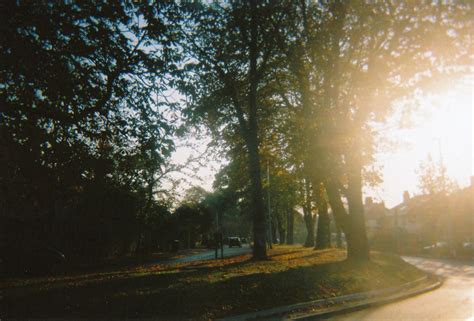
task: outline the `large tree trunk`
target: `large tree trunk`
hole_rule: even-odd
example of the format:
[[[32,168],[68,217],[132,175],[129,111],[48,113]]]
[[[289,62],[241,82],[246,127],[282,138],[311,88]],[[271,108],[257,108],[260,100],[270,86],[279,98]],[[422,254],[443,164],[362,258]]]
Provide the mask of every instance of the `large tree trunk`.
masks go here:
[[[247,144],[249,159],[249,168],[251,183],[253,218],[253,226],[254,238],[253,259],[266,259],[266,230],[265,209],[263,199],[260,166],[258,131],[257,112],[257,87],[258,83],[257,64],[258,53],[257,52],[258,31],[257,18],[256,16],[257,4],[255,0],[250,0],[251,17],[250,28],[251,37],[249,47],[249,57],[250,63],[249,76],[250,84],[248,98],[249,109],[248,132]]]
[[[293,235],[294,229],[294,213],[293,208],[289,205],[288,204],[287,211],[287,244],[292,245],[294,242],[294,237],[293,239],[294,233]]]
[[[251,183],[251,201],[253,213],[253,226],[254,240],[253,255],[254,259],[266,259],[266,228],[265,209],[263,199],[260,168],[260,159],[258,151],[258,140],[256,136],[256,130],[250,130],[249,145],[249,168]],[[256,123],[252,126],[256,127]]]
[[[304,190],[305,200],[305,204],[303,205],[303,209],[305,225],[307,230],[307,234],[304,246],[307,247],[314,247],[315,219],[312,213],[311,194],[309,180],[305,178]]]
[[[315,249],[323,249],[331,247],[330,236],[330,220],[328,212],[328,208],[327,203],[324,197],[319,197],[318,204],[318,215],[317,236]]]
[[[348,197],[350,212],[350,216],[347,212],[342,202],[340,193],[336,183],[332,180],[328,179],[325,184],[329,200],[336,222],[345,234],[347,245],[348,259],[357,260],[369,260],[369,250],[366,232],[365,228],[364,213],[362,201],[361,182],[360,170],[357,175],[357,171],[353,171],[349,176],[349,193]],[[357,185],[359,185],[359,189],[357,189]]]
[[[277,233],[278,227],[277,228],[278,223],[277,222],[273,217],[272,222],[271,228],[272,230],[272,239],[273,243],[277,243]]]
[[[328,206],[325,194],[326,192],[323,185],[317,175],[313,174],[312,177],[313,193],[315,199],[318,210],[318,220],[316,238],[316,249],[322,249],[330,247],[330,221],[328,211]]]
[[[347,197],[349,205],[349,216],[342,203],[339,188],[333,179],[335,178],[330,176],[326,186],[330,203],[334,213],[338,224],[346,235],[348,259],[355,260],[369,260],[369,250],[365,226],[364,211],[362,200],[362,181],[361,172],[362,168],[358,158],[353,155],[344,155],[346,160],[346,168],[348,179],[348,188]],[[332,56],[334,60],[330,72],[326,77],[329,80],[325,85],[330,98],[328,101],[331,106],[338,108],[340,103],[339,98],[339,86],[336,78],[339,73],[340,40],[342,36],[343,27],[346,16],[347,7],[343,1],[336,1],[333,8],[335,17],[334,24],[334,38],[332,42]],[[353,148],[355,153],[360,153],[355,145],[345,147],[348,148]]]
[[[353,169],[349,171],[348,178],[348,199],[350,218],[350,226],[352,231],[351,236],[351,242],[347,244],[348,257],[349,259],[364,260],[368,260],[370,257],[369,252],[369,248],[366,230],[362,191],[362,168],[356,160],[352,160]]]
[[[278,232],[280,240],[279,244],[285,244],[286,240],[286,235],[285,224],[283,218],[280,214],[281,213],[276,213],[277,220],[278,226]]]
[[[315,220],[312,215],[311,211],[305,206],[303,208],[305,225],[307,230],[307,234],[304,245],[306,247],[313,247],[315,242],[314,238]]]
[[[342,232],[340,227],[336,224],[335,223],[336,229],[336,245],[338,248],[342,248],[343,247],[342,240]]]

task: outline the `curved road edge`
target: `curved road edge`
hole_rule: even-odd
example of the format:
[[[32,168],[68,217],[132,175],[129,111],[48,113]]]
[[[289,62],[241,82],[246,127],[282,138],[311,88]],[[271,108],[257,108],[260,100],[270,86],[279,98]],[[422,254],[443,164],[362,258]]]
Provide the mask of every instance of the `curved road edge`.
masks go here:
[[[362,299],[358,303],[356,298],[351,302],[342,306],[326,309],[323,311],[301,315],[290,316],[285,318],[281,318],[280,320],[312,320],[316,317],[331,317],[329,316],[355,311],[361,309],[382,305],[405,299],[431,291],[438,289],[443,284],[443,280],[439,277],[434,275],[430,275],[423,279],[428,282],[422,285],[416,284],[411,285],[411,283],[418,283],[419,280],[401,285],[396,291],[395,288],[389,288],[390,292],[403,291],[395,294],[379,294],[383,297],[375,298]]]
[[[443,282],[441,278],[427,272],[426,276],[414,281],[395,287],[358,293],[336,297],[328,299],[323,299],[284,306],[225,318],[218,320],[225,321],[263,320],[267,319],[276,320],[311,320],[318,317],[327,317],[360,309],[384,304],[414,296],[439,288]],[[308,310],[314,310],[309,313]]]

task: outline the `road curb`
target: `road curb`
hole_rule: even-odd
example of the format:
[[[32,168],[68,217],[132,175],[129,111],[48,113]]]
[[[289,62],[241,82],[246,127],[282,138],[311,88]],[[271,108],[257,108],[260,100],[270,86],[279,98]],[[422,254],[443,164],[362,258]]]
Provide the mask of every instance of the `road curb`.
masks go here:
[[[306,320],[312,320],[316,317],[328,317],[334,315],[341,314],[365,308],[387,304],[393,302],[411,297],[434,290],[438,288],[443,284],[442,280],[436,277],[433,281],[433,283],[429,284],[422,288],[416,289],[409,289],[402,293],[395,294],[391,295],[381,298],[377,299],[378,298],[369,299],[360,302],[352,303],[343,306],[325,309],[314,313],[310,313],[302,315],[279,318],[279,320],[297,320],[301,321]]]
[[[442,284],[441,279],[432,275],[426,276],[399,286],[379,290],[375,290],[347,295],[326,299],[322,299],[299,303],[235,316],[219,319],[221,321],[238,321],[253,320],[269,318],[273,320],[308,320],[316,317],[342,313],[371,306],[379,305],[406,298],[436,289]],[[318,311],[309,313],[303,313],[291,316],[291,312],[304,309],[323,307],[329,306]],[[433,282],[422,288],[416,288],[429,279],[433,279]],[[331,306],[331,305],[344,302],[343,306]]]

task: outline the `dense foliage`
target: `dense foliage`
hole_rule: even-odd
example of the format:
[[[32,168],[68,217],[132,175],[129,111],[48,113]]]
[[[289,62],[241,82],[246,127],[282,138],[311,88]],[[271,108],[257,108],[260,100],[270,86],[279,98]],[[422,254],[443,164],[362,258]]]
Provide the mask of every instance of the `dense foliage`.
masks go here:
[[[55,3],[31,5],[9,1],[1,6],[0,131],[0,170],[2,246],[14,251],[25,246],[23,242],[39,242],[60,248],[70,257],[99,257],[130,251],[132,243],[139,247],[143,235],[141,227],[149,217],[164,215],[166,210],[159,207],[153,195],[161,172],[173,148],[173,126],[166,114],[174,109],[174,104],[165,104],[162,96],[166,90],[177,59],[169,48],[172,43],[170,33],[158,13],[166,7],[148,8],[117,3],[101,4],[65,4]]]
[[[226,3],[159,2],[145,5],[126,2],[94,3],[42,3],[4,2],[0,9],[0,211],[1,229],[0,247],[14,256],[33,243],[62,249],[71,259],[97,258],[156,249],[169,249],[175,239],[189,247],[199,240],[205,243],[213,229],[226,228],[232,233],[253,234],[254,259],[266,259],[266,246],[279,236],[281,241],[293,242],[294,223],[300,208],[308,234],[304,244],[321,248],[330,246],[330,225],[342,230],[346,236],[349,258],[369,259],[362,195],[364,186],[379,179],[372,167],[377,135],[375,123],[384,122],[397,102],[433,89],[433,81],[463,74],[472,63],[470,26],[472,9],[470,3],[436,3],[428,4],[289,1],[267,2],[252,0]],[[157,194],[167,188],[162,183],[176,138],[187,129],[207,130],[219,155],[227,161],[216,177],[214,194],[198,193],[172,211],[170,201]],[[330,224],[329,207],[336,221]]]

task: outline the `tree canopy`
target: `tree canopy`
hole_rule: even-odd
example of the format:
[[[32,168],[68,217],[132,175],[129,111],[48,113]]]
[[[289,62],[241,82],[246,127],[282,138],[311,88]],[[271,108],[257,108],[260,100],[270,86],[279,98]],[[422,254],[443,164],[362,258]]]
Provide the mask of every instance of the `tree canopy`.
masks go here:
[[[211,229],[211,220],[227,215],[229,222],[241,220],[252,225],[254,259],[265,259],[270,232],[291,235],[294,212],[302,208],[308,233],[306,245],[313,246],[316,217],[318,222],[316,246],[325,247],[330,245],[329,206],[337,225],[346,235],[349,258],[366,260],[369,256],[362,197],[365,184],[377,181],[377,173],[372,167],[377,146],[377,123],[383,123],[401,100],[408,104],[413,97],[435,89],[438,81],[471,73],[472,59],[471,47],[472,5],[468,3],[323,2],[295,1],[267,2],[251,0],[239,2],[221,3],[164,1],[151,4],[127,3],[45,3],[30,5],[12,1],[1,5],[0,40],[0,213],[5,226],[31,225],[37,239],[60,244],[66,232],[56,238],[51,230],[75,231],[66,245],[74,253],[78,234],[105,248],[138,249],[160,246],[168,248],[173,237],[171,232],[155,237],[167,225],[190,245],[197,234],[206,235]],[[189,190],[187,201],[173,211],[170,199],[157,196],[164,188],[162,178],[169,170],[170,156],[180,133],[202,128],[209,133],[216,148],[227,162],[217,175],[213,194],[197,188]],[[428,164],[422,170],[434,172]],[[269,221],[274,221],[273,229],[269,232]],[[272,179],[265,178],[267,169]]]

